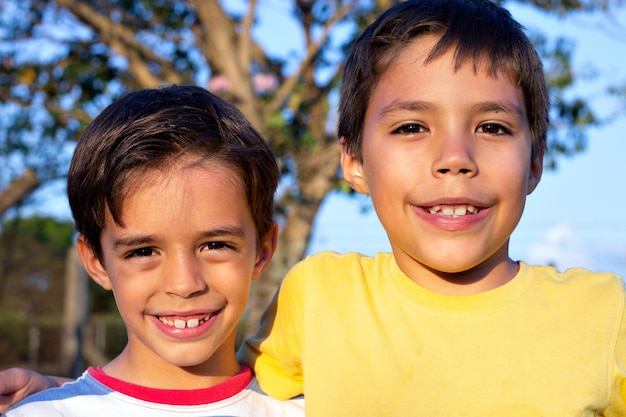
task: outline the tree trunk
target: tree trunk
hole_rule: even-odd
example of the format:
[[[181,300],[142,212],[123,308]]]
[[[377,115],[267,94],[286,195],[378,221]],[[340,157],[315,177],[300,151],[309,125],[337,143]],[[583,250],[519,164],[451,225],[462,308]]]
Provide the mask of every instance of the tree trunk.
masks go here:
[[[61,365],[64,374],[70,377],[76,377],[80,375],[84,369],[84,360],[82,352],[83,338],[84,340],[83,330],[87,317],[89,292],[88,290],[89,278],[80,260],[76,246],[72,246],[68,251],[66,261],[66,272],[64,302],[63,329],[61,343]]]
[[[286,226],[279,234],[277,248],[270,264],[259,280],[254,282],[246,314],[240,329],[240,336],[244,338],[251,336],[256,332],[262,315],[288,271],[299,261],[303,258],[310,239],[314,220],[326,195],[335,187],[340,156],[339,146],[337,140],[331,139],[316,150],[314,155],[300,156],[298,163],[300,175],[300,198],[298,202],[291,204],[285,212],[290,213],[285,222]]]
[[[245,338],[252,336],[256,331],[262,315],[289,269],[303,257],[312,227],[312,223],[303,221],[301,217],[301,221],[290,220],[286,228],[279,235],[276,251],[267,269],[258,280],[253,282],[251,294],[245,319],[242,323],[241,336]],[[294,217],[298,217],[301,207],[294,206]]]

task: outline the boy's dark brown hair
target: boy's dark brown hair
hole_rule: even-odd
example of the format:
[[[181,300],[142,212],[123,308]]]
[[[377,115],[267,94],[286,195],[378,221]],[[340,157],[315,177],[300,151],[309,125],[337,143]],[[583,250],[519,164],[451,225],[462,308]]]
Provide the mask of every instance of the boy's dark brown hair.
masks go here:
[[[135,181],[141,181],[142,174],[151,169],[166,169],[179,158],[190,155],[202,161],[217,161],[233,168],[239,174],[259,238],[263,237],[271,230],[273,222],[273,200],[279,177],[279,172],[275,157],[266,142],[235,107],[202,88],[193,86],[171,86],[132,92],[115,101],[93,120],[80,137],[69,170],[67,187],[69,202],[78,232],[82,234],[97,256],[101,257],[100,236],[105,224],[105,213],[108,208],[115,223],[122,225],[121,212],[124,199]]]
[[[475,71],[485,67],[491,76],[505,75],[515,84],[520,86],[524,96],[531,136],[533,158],[543,155],[548,130],[550,101],[540,57],[519,23],[514,20],[508,11],[489,0],[408,0],[395,5],[382,14],[362,33],[353,46],[345,64],[339,107],[338,135],[342,140],[346,151],[362,161],[361,146],[364,117],[373,91],[381,77],[407,45],[424,34],[440,34],[441,38],[431,50],[426,62],[433,61],[454,47],[456,69],[467,63],[472,64]]]

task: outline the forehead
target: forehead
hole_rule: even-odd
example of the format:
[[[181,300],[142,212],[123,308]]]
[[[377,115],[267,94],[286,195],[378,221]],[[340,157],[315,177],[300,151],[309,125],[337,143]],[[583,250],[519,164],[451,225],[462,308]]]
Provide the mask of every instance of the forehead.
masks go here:
[[[457,49],[458,45],[454,43],[444,46],[440,44],[443,32],[432,32],[415,37],[410,41],[392,49],[386,56],[381,56],[379,64],[379,74],[384,75],[389,67],[400,64],[426,65],[439,60],[446,60],[455,71],[465,67],[471,68],[476,73],[483,73],[493,77],[504,76],[508,78],[515,85],[519,76],[517,69],[512,67],[507,59],[497,61],[501,64],[496,67],[488,50],[475,50],[469,53],[465,49],[461,54]]]
[[[468,81],[479,80],[494,89],[505,89],[515,95],[515,99],[523,106],[523,92],[519,84],[507,72],[499,71],[494,73],[491,69],[491,62],[479,56],[475,58],[469,58],[464,61],[459,61],[456,56],[454,46],[433,55],[433,51],[440,38],[440,34],[427,34],[416,38],[399,50],[381,73],[379,78],[370,97],[370,103],[380,95],[385,95],[385,90],[390,84],[405,85],[406,89],[399,89],[405,94],[409,94],[413,91],[426,91],[444,88],[451,89],[455,87],[470,91],[474,85],[447,85],[446,80],[463,80]],[[489,92],[485,91],[485,95],[503,92],[499,91]],[[481,94],[475,90],[473,94]]]
[[[139,167],[126,174],[126,180],[122,183],[120,188],[124,195],[137,193],[149,188],[161,187],[172,181],[181,181],[181,188],[188,184],[184,181],[185,177],[202,175],[219,178],[230,181],[238,187],[242,186],[242,177],[235,167],[231,163],[213,158],[194,155],[183,155],[171,160],[164,161],[155,166]]]
[[[506,117],[507,122],[518,126],[529,134],[529,122],[522,88],[503,74],[491,74],[489,70],[481,66],[475,70],[472,63],[466,63],[457,68],[453,48],[434,59],[429,59],[431,47],[437,41],[435,36],[425,36],[414,41],[401,52],[380,78],[372,93],[366,110],[363,127],[365,138],[372,128],[382,131],[397,129],[399,123],[418,122],[434,129],[434,122],[455,122],[459,127],[461,123],[472,125],[487,118]]]
[[[216,207],[226,201],[231,203],[240,202],[247,207],[247,202],[242,177],[235,167],[225,162],[216,160],[187,157],[182,157],[171,163],[137,172],[127,181],[119,200],[120,216],[123,222],[129,215],[131,211],[141,211],[144,206],[152,206],[153,210],[155,204],[161,204],[161,210],[164,214],[168,210],[172,212],[172,216],[176,219],[176,213],[188,212],[191,207],[197,210],[205,210],[207,206]]]

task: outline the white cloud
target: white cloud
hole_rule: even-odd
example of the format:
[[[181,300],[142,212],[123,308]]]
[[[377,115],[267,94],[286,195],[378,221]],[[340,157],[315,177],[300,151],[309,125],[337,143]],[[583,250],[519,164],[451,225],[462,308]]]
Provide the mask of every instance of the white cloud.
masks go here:
[[[554,226],[545,231],[538,241],[528,248],[526,260],[531,264],[546,265],[553,265],[562,270],[572,267],[581,267],[593,269],[593,257],[583,241],[569,224],[563,223]]]

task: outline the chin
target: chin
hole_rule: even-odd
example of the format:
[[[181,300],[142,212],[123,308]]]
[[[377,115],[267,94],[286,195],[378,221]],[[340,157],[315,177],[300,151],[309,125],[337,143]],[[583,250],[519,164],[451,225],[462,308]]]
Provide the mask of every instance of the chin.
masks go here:
[[[473,263],[465,261],[463,262],[458,262],[442,260],[439,262],[433,262],[425,265],[431,272],[443,278],[451,281],[456,280],[466,281],[467,280],[475,281],[480,279],[478,276],[486,273],[483,268],[484,264],[481,262]]]

